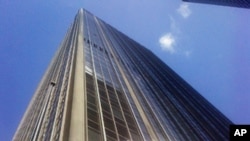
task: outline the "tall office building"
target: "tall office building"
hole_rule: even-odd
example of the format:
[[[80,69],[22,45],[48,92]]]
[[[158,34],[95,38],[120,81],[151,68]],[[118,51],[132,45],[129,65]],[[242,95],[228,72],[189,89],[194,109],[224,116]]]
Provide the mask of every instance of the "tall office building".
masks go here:
[[[250,0],[184,0],[182,1],[191,2],[198,3],[211,4],[215,5],[228,6],[234,7],[245,8],[250,8]]]
[[[14,136],[13,140],[17,141],[20,140],[28,141],[32,140],[71,141],[126,141],[130,140],[137,141],[158,141],[171,140],[176,141],[227,140],[229,137],[229,127],[230,121],[173,71],[149,50],[85,10],[81,9],[76,16],[74,22],[68,31],[59,49],[42,79],[20,124]]]

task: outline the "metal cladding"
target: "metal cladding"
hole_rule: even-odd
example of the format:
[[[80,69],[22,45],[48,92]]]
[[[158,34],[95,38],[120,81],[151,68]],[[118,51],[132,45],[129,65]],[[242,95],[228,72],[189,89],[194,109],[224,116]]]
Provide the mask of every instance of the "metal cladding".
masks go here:
[[[92,141],[118,141],[129,140],[138,141],[143,140],[148,141],[152,140],[157,141],[170,140],[177,141],[228,140],[229,136],[229,125],[233,123],[229,120],[172,70],[150,51],[106,23],[85,10],[80,9],[73,24],[68,30],[67,34],[38,87],[24,116],[13,138],[16,141],[23,140],[27,141],[32,140],[62,140],[83,141],[87,140]]]

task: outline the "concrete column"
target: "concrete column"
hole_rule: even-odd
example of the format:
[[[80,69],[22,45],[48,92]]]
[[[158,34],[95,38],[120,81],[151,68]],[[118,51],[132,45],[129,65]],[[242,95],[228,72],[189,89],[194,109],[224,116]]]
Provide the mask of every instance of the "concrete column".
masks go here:
[[[71,114],[69,130],[69,136],[68,140],[71,141],[84,141],[85,139],[85,123],[85,110],[84,105],[85,101],[84,80],[84,69],[83,64],[84,60],[83,53],[83,10],[81,9],[78,14],[79,21],[78,30],[78,34],[76,37],[76,50],[75,54],[76,56],[74,64],[75,66],[73,70],[74,72],[74,76],[71,76],[74,78],[73,83],[73,90],[72,101]]]

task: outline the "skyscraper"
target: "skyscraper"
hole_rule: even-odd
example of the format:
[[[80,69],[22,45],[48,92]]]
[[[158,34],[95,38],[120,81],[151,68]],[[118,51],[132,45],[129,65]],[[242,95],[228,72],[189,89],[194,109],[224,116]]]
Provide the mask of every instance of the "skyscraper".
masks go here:
[[[191,2],[197,3],[212,4],[216,5],[229,6],[233,7],[246,8],[250,8],[250,0],[184,0],[182,1]]]
[[[186,140],[190,141],[211,140],[225,140],[229,138],[229,125],[233,123],[228,119],[157,57],[152,52],[98,18],[87,11],[80,9],[67,33],[65,38],[42,79],[33,97],[15,134],[12,140],[46,140],[83,141],[87,140],[92,141],[102,141],[131,140],[138,141],[143,140],[147,141],[154,140]]]

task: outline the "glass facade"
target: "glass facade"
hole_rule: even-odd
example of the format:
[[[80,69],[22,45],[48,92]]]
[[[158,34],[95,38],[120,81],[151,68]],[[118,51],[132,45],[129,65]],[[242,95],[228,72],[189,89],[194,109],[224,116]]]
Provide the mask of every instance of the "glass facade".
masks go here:
[[[229,125],[233,123],[230,121],[173,71],[149,50],[144,47],[95,16],[85,10],[81,9],[78,13],[61,46],[43,78],[14,136],[13,140],[78,140],[101,141],[112,141],[169,140],[193,141],[208,140],[227,140],[229,137]],[[77,103],[81,104],[74,106]]]
[[[191,2],[197,3],[212,4],[216,5],[229,6],[243,8],[250,8],[250,0],[184,0],[182,1]]]

